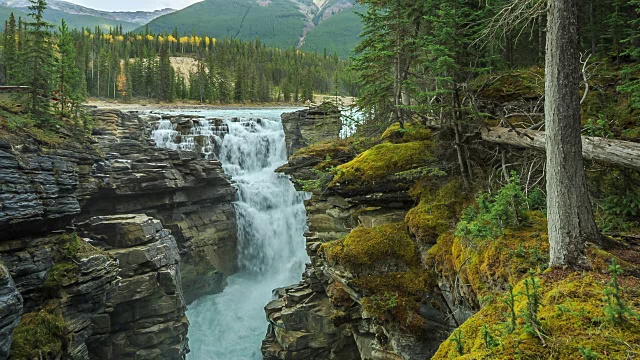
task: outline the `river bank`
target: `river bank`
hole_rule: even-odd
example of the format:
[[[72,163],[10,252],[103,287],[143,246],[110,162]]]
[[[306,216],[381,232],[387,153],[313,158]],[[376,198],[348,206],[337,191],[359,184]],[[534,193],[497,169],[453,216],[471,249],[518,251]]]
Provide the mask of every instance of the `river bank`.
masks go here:
[[[165,111],[198,110],[207,111],[205,110],[228,109],[266,109],[270,108],[289,109],[294,109],[313,105],[308,103],[283,103],[279,102],[252,104],[228,104],[222,105],[200,104],[196,102],[184,102],[164,103],[139,101],[131,103],[126,103],[110,100],[91,98],[84,105],[95,108],[104,109],[116,109],[124,112],[135,111],[148,111],[161,112]],[[335,96],[325,95],[316,95],[314,99],[314,104],[319,104],[325,101],[335,101]],[[355,102],[355,98],[351,97],[339,97],[339,102],[346,106],[352,106]]]

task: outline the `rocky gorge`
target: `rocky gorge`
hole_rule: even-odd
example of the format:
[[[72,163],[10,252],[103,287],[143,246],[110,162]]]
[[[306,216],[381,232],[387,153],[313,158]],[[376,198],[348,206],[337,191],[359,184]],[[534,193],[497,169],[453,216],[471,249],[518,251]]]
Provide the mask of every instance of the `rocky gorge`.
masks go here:
[[[395,360],[465,358],[569,358],[588,349],[597,349],[618,359],[633,353],[640,329],[632,318],[621,327],[605,321],[607,305],[602,296],[615,283],[608,274],[613,263],[620,265],[621,301],[637,308],[638,248],[633,236],[612,238],[607,249],[590,246],[588,255],[594,269],[585,272],[547,271],[548,238],[544,213],[531,207],[521,213],[522,223],[479,242],[459,230],[476,206],[493,206],[503,190],[489,196],[465,188],[455,164],[456,149],[444,146],[455,135],[445,130],[433,131],[422,122],[390,125],[382,135],[339,137],[343,126],[335,108],[316,108],[281,115],[283,109],[225,110],[186,114],[125,113],[115,110],[95,110],[92,136],[78,135],[71,129],[59,129],[56,137],[0,135],[0,359],[62,358],[85,359],[217,359],[240,360],[352,359]],[[527,330],[531,283],[543,299],[538,308],[549,346],[540,346],[538,337]]]
[[[32,348],[38,341],[46,351],[38,356],[56,358],[61,356],[79,359],[182,359],[188,351],[186,305],[198,297],[222,291],[226,277],[236,272],[237,229],[233,204],[236,192],[218,161],[209,159],[197,152],[157,149],[149,137],[155,118],[112,110],[94,110],[93,137],[83,137],[63,128],[53,141],[8,136],[0,144],[0,261],[0,332],[0,358],[30,359]]]

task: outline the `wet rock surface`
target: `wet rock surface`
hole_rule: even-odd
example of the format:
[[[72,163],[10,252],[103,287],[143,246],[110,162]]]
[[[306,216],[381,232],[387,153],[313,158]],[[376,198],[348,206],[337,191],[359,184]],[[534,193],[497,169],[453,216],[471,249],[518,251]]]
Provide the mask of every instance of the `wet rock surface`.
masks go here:
[[[105,155],[105,160],[95,166],[96,176],[107,179],[101,189],[83,205],[81,217],[130,213],[142,213],[160,220],[166,228],[171,230],[178,244],[182,259],[181,270],[186,301],[190,302],[201,296],[221,291],[224,285],[224,279],[236,271],[237,241],[235,214],[232,203],[236,193],[218,160],[205,160],[199,152],[159,150],[150,138],[151,131],[160,118],[153,115],[124,114],[119,112],[99,111],[95,116],[102,120],[97,132],[103,135],[96,136],[98,146]],[[181,116],[170,118],[172,122],[179,124],[181,131],[187,133],[197,118]]]
[[[106,309],[94,316],[94,331],[87,341],[92,359],[182,359],[187,351],[187,338],[188,322],[185,315],[186,305],[182,290],[179,264],[180,257],[175,239],[168,230],[163,230],[161,222],[144,216],[136,215],[93,218],[80,226],[82,233],[96,235],[109,239],[114,234],[110,230],[116,225],[129,228],[135,223],[139,229],[145,229],[145,242],[121,245],[106,252],[118,265],[118,282],[114,290],[106,294]]]

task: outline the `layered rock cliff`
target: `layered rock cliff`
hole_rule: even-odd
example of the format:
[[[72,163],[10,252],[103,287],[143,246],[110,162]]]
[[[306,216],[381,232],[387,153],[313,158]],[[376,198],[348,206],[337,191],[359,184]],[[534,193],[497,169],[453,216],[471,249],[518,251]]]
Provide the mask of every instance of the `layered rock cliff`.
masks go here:
[[[233,206],[235,192],[218,161],[205,159],[200,153],[157,149],[149,136],[155,120],[134,114],[98,110],[93,112],[94,124],[93,136],[89,137],[61,127],[46,139],[21,135],[0,136],[0,258],[8,271],[0,271],[0,358],[7,358],[10,344],[12,359],[30,358],[30,351],[44,351],[48,357],[69,356],[76,359],[181,359],[188,350],[186,338],[188,322],[184,314],[187,303],[203,295],[221,291],[226,277],[235,272],[237,236]],[[32,344],[33,332],[43,328],[56,330],[41,336],[46,344]]]
[[[430,245],[413,238],[404,220],[415,202],[409,194],[410,187],[429,166],[430,134],[426,133],[408,144],[381,144],[355,158],[358,151],[353,141],[336,141],[339,130],[329,127],[329,133],[313,134],[315,138],[335,139],[329,142],[314,143],[310,140],[296,138],[297,131],[287,141],[291,144],[313,144],[290,156],[290,163],[279,170],[290,175],[300,187],[314,193],[306,205],[308,214],[307,252],[312,259],[301,284],[277,291],[278,297],[265,308],[270,327],[263,345],[264,358],[269,360],[284,359],[423,359],[431,357],[457,324],[444,296],[420,260]],[[374,170],[371,175],[356,168],[359,162],[367,163]],[[379,174],[374,171],[379,166],[390,166]],[[299,114],[284,117],[299,118]]]

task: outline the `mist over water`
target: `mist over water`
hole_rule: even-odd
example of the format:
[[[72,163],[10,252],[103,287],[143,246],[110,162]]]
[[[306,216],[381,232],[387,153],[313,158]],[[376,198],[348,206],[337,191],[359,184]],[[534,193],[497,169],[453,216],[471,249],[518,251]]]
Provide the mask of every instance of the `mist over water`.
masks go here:
[[[237,216],[239,243],[239,274],[230,277],[223,293],[199,299],[190,306],[187,315],[191,324],[189,331],[190,360],[262,360],[260,350],[261,342],[266,332],[267,324],[263,308],[272,298],[272,289],[299,282],[308,258],[305,249],[306,212],[303,201],[306,195],[296,191],[287,177],[275,173],[275,169],[286,163],[287,158],[284,134],[280,118],[281,113],[294,110],[288,109],[258,109],[254,110],[221,110],[196,113],[208,117],[224,118],[230,133],[222,138],[206,123],[192,131],[192,136],[208,135],[216,144],[210,147],[205,143],[205,149],[217,149],[217,156],[223,164],[226,173],[231,176],[238,191],[238,199],[235,205]],[[182,144],[178,145],[173,141],[177,135],[169,121],[162,121],[153,136],[158,146],[176,149],[189,149],[196,146],[193,139],[183,137]],[[230,121],[236,116],[242,121]]]

